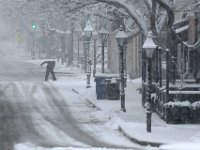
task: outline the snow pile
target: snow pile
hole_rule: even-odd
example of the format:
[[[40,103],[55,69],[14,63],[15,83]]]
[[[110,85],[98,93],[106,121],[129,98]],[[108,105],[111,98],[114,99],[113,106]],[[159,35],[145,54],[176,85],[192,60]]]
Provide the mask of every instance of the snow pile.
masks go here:
[[[110,121],[105,125],[109,128],[110,128],[114,130],[118,130],[120,123],[124,122],[117,116],[113,116],[115,117],[110,118]]]
[[[195,101],[197,102],[192,103],[192,106],[194,110],[199,109],[200,107],[200,101]]]
[[[180,143],[176,144],[173,144],[160,146],[160,150],[199,150],[200,148],[200,144],[198,143]]]
[[[183,102],[179,101],[173,102],[170,101],[170,102],[164,104],[165,107],[172,107],[172,108],[176,106],[177,107],[184,107],[193,108],[195,110],[200,108],[200,101],[197,101],[192,103],[188,101],[181,101]]]
[[[199,143],[200,141],[200,133],[196,133],[198,134],[193,135],[191,138],[192,141],[197,142]]]
[[[115,149],[101,148],[95,148],[87,147],[83,148],[75,147],[62,147],[48,148],[44,148],[37,146],[34,145],[30,143],[18,143],[20,144],[16,144],[14,147],[15,150],[117,150]],[[116,149],[118,150],[124,150],[122,149]],[[128,150],[130,149],[125,149]]]

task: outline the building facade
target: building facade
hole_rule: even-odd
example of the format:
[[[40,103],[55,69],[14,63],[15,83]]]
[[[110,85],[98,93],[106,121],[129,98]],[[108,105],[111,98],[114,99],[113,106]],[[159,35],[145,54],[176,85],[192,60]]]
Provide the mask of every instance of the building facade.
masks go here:
[[[126,59],[125,57],[126,63],[126,72],[129,77],[130,78],[132,79],[137,78],[141,76],[141,67],[142,61],[141,57],[142,41],[143,41],[142,37],[143,37],[141,32],[138,30],[135,32],[130,34],[128,38],[128,43],[127,48],[125,53]],[[114,33],[110,35],[109,39],[108,54],[108,68],[111,72],[112,73],[119,73],[119,50],[117,44],[116,37],[115,39],[116,34],[116,30]]]

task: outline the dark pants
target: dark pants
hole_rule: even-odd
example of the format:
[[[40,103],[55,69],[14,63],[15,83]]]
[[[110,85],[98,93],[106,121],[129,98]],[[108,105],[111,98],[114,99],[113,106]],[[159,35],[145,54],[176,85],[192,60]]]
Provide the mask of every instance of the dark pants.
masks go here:
[[[56,79],[54,71],[50,70],[46,70],[45,81],[49,81],[48,80],[49,75],[51,72],[53,80],[55,81]]]

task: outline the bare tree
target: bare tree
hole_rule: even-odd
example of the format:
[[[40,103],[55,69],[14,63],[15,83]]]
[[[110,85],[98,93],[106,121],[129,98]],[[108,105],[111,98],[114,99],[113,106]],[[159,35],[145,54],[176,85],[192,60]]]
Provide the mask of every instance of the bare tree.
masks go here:
[[[73,30],[73,26],[77,21],[83,25],[84,20],[90,15],[95,16],[100,16],[111,21],[119,19],[119,13],[124,14],[127,20],[131,18],[138,27],[143,33],[146,37],[149,30],[151,30],[156,37],[160,31],[167,17],[167,25],[168,39],[172,39],[172,36],[176,37],[176,34],[172,31],[172,26],[174,22],[174,5],[175,7],[174,1],[170,0],[80,0],[47,0],[49,1],[43,0],[36,0],[38,1],[30,0],[25,0],[21,1],[13,0],[9,0],[7,1],[3,1],[1,2],[8,5],[4,5],[4,10],[9,7],[9,11],[7,13],[13,12],[12,15],[17,14],[21,14],[17,16],[23,17],[29,23],[31,16],[35,16],[37,13],[37,17],[43,17],[48,18],[48,22],[53,28],[57,28],[60,30],[66,30],[66,24],[65,20],[67,20],[69,28]],[[97,9],[101,7],[105,10]]]

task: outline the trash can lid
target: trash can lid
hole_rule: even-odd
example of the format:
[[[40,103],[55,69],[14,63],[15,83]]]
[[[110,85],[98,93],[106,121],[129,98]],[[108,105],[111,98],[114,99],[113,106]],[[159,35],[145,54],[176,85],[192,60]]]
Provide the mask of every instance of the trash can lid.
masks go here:
[[[112,74],[100,73],[96,73],[95,77],[106,77],[113,78],[111,77],[115,78],[118,78],[119,75],[117,74]]]
[[[117,78],[112,78],[111,81],[111,83],[117,83]]]

